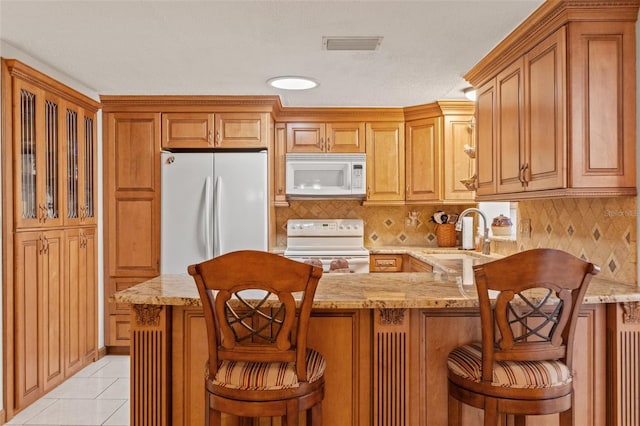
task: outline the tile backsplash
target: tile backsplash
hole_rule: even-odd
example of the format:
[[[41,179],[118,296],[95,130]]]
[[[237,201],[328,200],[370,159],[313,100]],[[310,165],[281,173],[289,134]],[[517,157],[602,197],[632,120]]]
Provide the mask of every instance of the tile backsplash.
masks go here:
[[[435,231],[435,223],[429,221],[435,211],[441,210],[447,213],[459,213],[472,205],[438,206],[417,205],[385,206],[362,206],[358,200],[309,200],[307,201],[291,201],[289,208],[276,208],[277,246],[286,247],[286,224],[288,219],[298,219],[359,218],[363,219],[365,227],[364,245],[369,248],[387,246],[410,246],[437,247]],[[413,212],[417,219],[414,224],[407,223],[408,215]]]
[[[526,238],[518,235],[517,242],[500,246],[496,244],[496,252],[504,254],[539,247],[545,247],[561,249],[599,265],[601,269],[600,276],[624,282],[635,283],[637,272],[637,197],[617,197],[615,198],[566,198],[518,202],[518,220],[521,224],[523,219],[529,219],[531,223],[531,238]]]
[[[518,231],[516,241],[492,241],[492,252],[507,254],[538,247],[558,248],[598,264],[601,268],[600,277],[626,282],[636,282],[637,246],[637,231],[636,226],[637,206],[636,197],[620,197],[616,198],[571,198],[525,201],[518,202],[518,221],[531,220],[531,237],[522,237]],[[365,224],[365,246],[369,248],[388,246],[404,246],[437,247],[434,223],[428,219],[438,210],[457,214],[474,205],[439,205],[363,206],[357,200],[309,200],[290,202],[290,207],[276,208],[277,246],[286,247],[286,221],[292,218],[320,219],[335,218],[362,218]],[[411,212],[417,219],[414,225],[408,221]]]

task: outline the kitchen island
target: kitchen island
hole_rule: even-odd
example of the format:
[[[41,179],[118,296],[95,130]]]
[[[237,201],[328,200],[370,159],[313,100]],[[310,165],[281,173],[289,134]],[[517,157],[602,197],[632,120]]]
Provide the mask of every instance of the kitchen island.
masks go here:
[[[325,274],[321,279],[315,296],[309,332],[309,345],[320,351],[327,360],[325,399],[323,405],[323,420],[326,425],[392,426],[409,425],[445,425],[447,392],[446,357],[454,347],[480,338],[478,303],[474,285],[462,286],[455,275],[428,273],[380,273],[376,274]],[[202,424],[204,413],[204,367],[207,356],[205,324],[195,284],[189,275],[163,275],[116,294],[111,301],[131,304],[131,383],[132,425],[183,425]],[[575,348],[576,425],[626,424],[620,410],[639,410],[637,395],[619,390],[627,381],[625,369],[638,360],[638,353],[618,353],[626,347],[616,344],[618,334],[633,333],[640,336],[640,323],[625,322],[623,305],[637,306],[640,302],[638,287],[615,283],[595,277],[590,286],[580,315]],[[482,412],[466,406],[463,413],[465,425],[482,424]],[[528,425],[557,425],[557,415],[532,418]],[[227,418],[227,424],[235,424],[235,419]]]

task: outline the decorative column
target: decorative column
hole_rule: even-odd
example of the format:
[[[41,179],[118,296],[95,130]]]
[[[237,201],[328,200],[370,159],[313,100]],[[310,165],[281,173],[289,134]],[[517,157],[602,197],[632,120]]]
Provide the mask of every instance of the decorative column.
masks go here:
[[[403,426],[408,424],[409,414],[408,382],[409,368],[409,348],[408,341],[410,321],[407,309],[399,308],[382,308],[376,310],[374,314],[374,338],[373,347],[374,351],[373,364],[374,388],[373,426]]]
[[[139,426],[168,426],[170,422],[169,403],[171,395],[170,389],[169,340],[169,327],[168,312],[171,308],[161,305],[131,305],[131,345],[130,349],[131,369],[131,388],[130,392],[131,416],[131,424]]]
[[[607,306],[607,350],[608,366],[607,377],[608,383],[607,404],[609,408],[607,424],[613,426],[635,426],[640,424],[640,388],[638,384],[640,377],[640,302],[626,302]]]

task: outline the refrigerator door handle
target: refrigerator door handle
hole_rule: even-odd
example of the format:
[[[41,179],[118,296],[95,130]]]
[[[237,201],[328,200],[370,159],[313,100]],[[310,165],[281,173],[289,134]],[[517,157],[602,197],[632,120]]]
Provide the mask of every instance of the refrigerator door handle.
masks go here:
[[[212,213],[211,186],[211,176],[205,178],[205,215],[204,219],[205,223],[205,250],[206,258],[209,259],[213,257],[213,248],[211,239]]]
[[[221,253],[222,248],[221,245],[221,230],[220,221],[222,200],[221,196],[222,192],[222,176],[216,177],[215,190],[215,196],[214,219],[214,256],[218,257]]]

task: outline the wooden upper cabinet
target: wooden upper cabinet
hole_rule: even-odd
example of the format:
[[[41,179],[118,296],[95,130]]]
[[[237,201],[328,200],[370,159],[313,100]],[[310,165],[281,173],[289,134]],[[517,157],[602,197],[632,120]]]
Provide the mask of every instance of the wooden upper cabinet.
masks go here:
[[[66,226],[87,225],[96,224],[97,202],[97,152],[96,125],[95,114],[65,103],[64,112],[64,168],[66,172],[64,178],[65,193],[64,208],[64,222]]]
[[[105,208],[108,220],[106,234],[107,269],[110,276],[118,276],[151,277],[159,275],[160,237],[160,113],[108,113],[106,120],[105,163],[110,167],[105,167]]]
[[[404,124],[395,122],[376,122],[366,124],[367,186],[366,203],[400,204],[404,203],[405,195],[405,155]]]
[[[564,111],[565,60],[565,29],[561,28],[499,74],[496,79],[498,105],[497,154],[497,193],[506,193],[563,188],[566,184],[564,165],[565,140]]]
[[[478,200],[511,200],[571,196],[615,196],[636,194],[636,162],[635,25],[638,7],[611,2],[600,7],[597,22],[589,18],[591,11],[586,3],[562,2],[557,5],[545,4],[482,60],[465,78],[478,88],[477,142]]]
[[[212,148],[214,145],[214,114],[210,113],[164,113],[162,116],[162,147],[167,149],[178,148]]]
[[[493,79],[477,89],[476,112],[475,128],[476,134],[476,168],[477,172],[476,191],[476,196],[491,195],[496,193],[495,151],[496,141],[495,133],[497,128],[496,122],[496,102],[495,79]]]
[[[455,203],[460,202],[466,202],[471,203],[475,202],[475,192],[464,184],[466,179],[472,180],[476,176],[475,161],[472,157],[475,153],[474,131],[475,125],[473,118],[473,114],[470,112],[466,114],[445,115],[443,121],[444,131],[442,173],[442,201]]]
[[[440,173],[441,137],[441,118],[437,117],[409,121],[405,123],[406,139],[405,158],[406,170],[405,174],[406,182],[406,192],[405,197],[407,201],[434,201],[439,199],[440,193]]]
[[[406,130],[406,193],[405,198],[408,203],[447,203],[456,204],[474,202],[475,192],[466,187],[464,181],[473,179],[475,172],[475,161],[472,157],[475,144],[473,134],[473,117],[475,106],[471,101],[439,101],[435,103],[406,109],[410,118],[405,124]]]
[[[287,152],[296,152],[321,153],[325,152],[338,153],[361,153],[365,152],[365,141],[364,137],[365,129],[365,124],[361,122],[333,122],[329,123],[311,122],[292,122],[286,124],[287,132]]]
[[[268,140],[267,133],[268,122],[265,115],[261,113],[162,113],[162,147],[166,149],[213,148],[262,148],[267,147]]]
[[[216,127],[215,146],[219,148],[266,148],[268,144],[268,139],[267,135],[268,127],[268,121],[265,114],[257,113],[217,113],[215,117]]]
[[[63,225],[64,180],[65,176],[63,168],[63,143],[64,113],[61,100],[38,87],[19,79],[13,78],[13,134],[14,194],[14,219],[17,228],[48,227]]]

